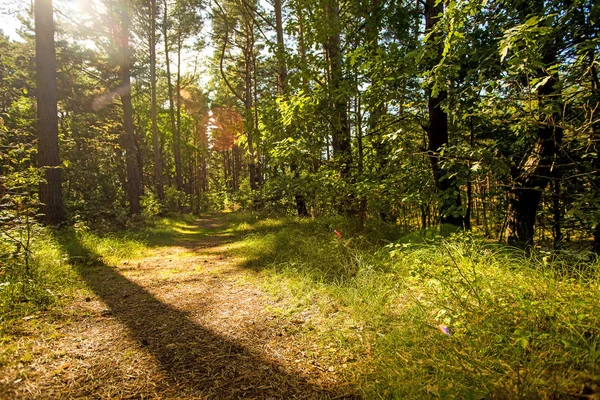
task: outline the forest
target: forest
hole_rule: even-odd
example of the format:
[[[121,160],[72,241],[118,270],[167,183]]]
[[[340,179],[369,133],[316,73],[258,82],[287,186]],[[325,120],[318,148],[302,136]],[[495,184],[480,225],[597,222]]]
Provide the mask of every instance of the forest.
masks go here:
[[[0,54],[0,398],[391,399],[395,398],[600,399],[600,5],[591,0],[31,0],[0,0]]]

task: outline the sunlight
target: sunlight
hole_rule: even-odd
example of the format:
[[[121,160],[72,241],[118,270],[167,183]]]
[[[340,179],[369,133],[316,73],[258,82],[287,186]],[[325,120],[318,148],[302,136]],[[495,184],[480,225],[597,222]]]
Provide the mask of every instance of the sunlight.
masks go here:
[[[69,12],[70,12],[78,16],[81,14],[87,13],[90,10],[92,1],[86,0],[67,0],[66,2]]]

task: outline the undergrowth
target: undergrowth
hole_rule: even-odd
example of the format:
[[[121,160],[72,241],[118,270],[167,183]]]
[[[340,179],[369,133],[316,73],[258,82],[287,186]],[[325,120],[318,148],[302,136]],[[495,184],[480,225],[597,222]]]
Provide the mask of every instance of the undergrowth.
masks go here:
[[[245,235],[233,250],[246,258],[246,267],[261,271],[265,284],[273,294],[287,301],[290,312],[312,309],[314,314],[305,326],[306,342],[318,342],[323,347],[335,343],[343,373],[359,387],[365,398],[566,398],[600,392],[600,275],[597,261],[573,255],[552,256],[542,253],[529,256],[519,250],[493,244],[467,234],[457,234],[447,238],[437,237],[434,231],[402,236],[389,227],[369,227],[359,235],[346,220],[337,218],[317,221],[306,219],[258,219],[254,216],[230,216],[234,226],[231,230]]]

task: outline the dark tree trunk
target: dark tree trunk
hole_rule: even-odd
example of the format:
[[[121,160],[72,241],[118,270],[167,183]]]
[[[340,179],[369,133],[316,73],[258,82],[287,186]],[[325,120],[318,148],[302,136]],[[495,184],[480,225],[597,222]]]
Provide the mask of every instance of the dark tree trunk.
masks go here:
[[[252,89],[252,72],[254,44],[253,25],[253,16],[248,16],[246,23],[246,44],[244,50],[245,74],[245,98],[244,96],[245,104],[246,133],[248,142],[249,162],[249,172],[250,186],[252,190],[256,190],[256,169],[253,136],[255,128],[254,123],[254,119],[252,111],[253,104]]]
[[[537,141],[534,147],[521,165],[513,170],[513,186],[509,192],[509,205],[504,236],[508,244],[523,248],[532,247],[534,239],[536,217],[543,192],[553,177],[557,178],[554,166],[563,135],[563,130],[560,126],[560,112],[556,111],[549,115],[540,115],[541,124],[537,129]],[[560,97],[558,75],[554,73],[548,81],[538,89],[537,94],[541,108]],[[544,60],[546,67],[555,64],[556,56],[554,50],[547,48]],[[563,107],[552,107],[556,110]]]
[[[440,149],[448,144],[448,117],[442,106],[447,97],[447,92],[443,90],[434,93],[431,86],[427,91],[428,98],[429,122],[427,127],[428,145],[428,153],[432,168],[435,183],[439,193],[441,224],[449,224],[458,227],[463,227],[464,223],[460,193],[457,180],[446,176],[448,172],[442,167]],[[443,3],[436,4],[436,0],[427,0],[425,6],[426,32],[433,30],[443,10]],[[442,53],[441,43],[435,43],[436,58],[431,63],[436,64],[441,57]],[[429,40],[439,41],[439,35],[432,35]]]
[[[126,0],[122,2],[119,12],[120,20],[120,54],[121,58],[119,68],[119,74],[121,86],[121,92],[120,97],[123,105],[124,121],[124,133],[122,137],[123,146],[125,150],[125,154],[127,173],[127,191],[131,215],[137,215],[141,213],[140,201],[141,189],[141,182],[136,151],[135,138],[135,132],[133,120],[133,109],[131,98],[130,66],[129,31],[129,8]]]
[[[52,0],[35,0],[36,65],[37,126],[38,142],[38,166],[44,170],[44,182],[40,182],[40,193],[41,211],[44,221],[49,224],[58,224],[64,221],[60,160],[59,155],[56,71]]]
[[[157,122],[157,105],[156,82],[156,16],[157,12],[156,7],[156,0],[151,0],[150,5],[150,42],[149,46],[150,54],[151,104],[152,133],[154,152],[154,164],[156,192],[160,202],[164,203],[164,189],[162,173],[162,162],[161,147],[159,141],[159,136]]]
[[[327,24],[327,39],[325,45],[329,65],[329,100],[332,113],[331,117],[332,133],[332,147],[336,163],[337,163],[341,179],[348,181],[351,179],[350,173],[352,164],[351,141],[348,120],[347,108],[348,100],[347,95],[344,94],[343,81],[342,62],[339,15],[339,7],[338,0],[325,0],[325,19]],[[340,211],[346,213],[355,214],[356,212],[352,194],[348,194],[348,197],[343,199],[340,205]]]
[[[470,161],[468,162],[469,172],[470,175],[467,182],[467,205],[464,218],[464,226],[467,231],[472,229],[471,219],[472,213],[474,207],[473,196],[473,181],[471,169],[472,165]],[[474,137],[473,120],[472,115],[469,119],[469,141],[470,149],[474,149]]]
[[[597,195],[600,191],[600,121],[596,120],[592,122],[592,140],[595,144],[594,148],[596,155],[593,164],[593,169],[595,189]],[[600,82],[595,65],[594,49],[591,49],[589,58],[591,67],[590,68],[590,77],[592,93],[598,103],[600,100]],[[600,256],[600,222],[598,222],[595,227],[594,232],[594,239],[592,251]]]

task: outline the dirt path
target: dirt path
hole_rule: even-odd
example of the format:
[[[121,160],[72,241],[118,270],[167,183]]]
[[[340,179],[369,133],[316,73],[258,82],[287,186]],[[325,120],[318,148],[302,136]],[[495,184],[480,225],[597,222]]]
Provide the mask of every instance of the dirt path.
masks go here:
[[[350,388],[340,388],[335,376],[315,360],[301,359],[306,354],[284,327],[291,323],[267,312],[275,301],[251,284],[253,272],[240,267],[242,261],[229,255],[228,248],[238,238],[225,232],[224,222],[218,215],[199,219],[195,225],[182,226],[170,246],[158,248],[151,256],[140,260],[126,261],[115,267],[104,264],[100,258],[90,255],[91,262],[80,263],[76,269],[94,294],[80,296],[58,315],[36,317],[42,327],[45,318],[52,318],[53,329],[34,330],[31,320],[23,324],[19,346],[30,348],[17,367],[0,369],[0,398],[183,398],[238,399],[355,398]]]

